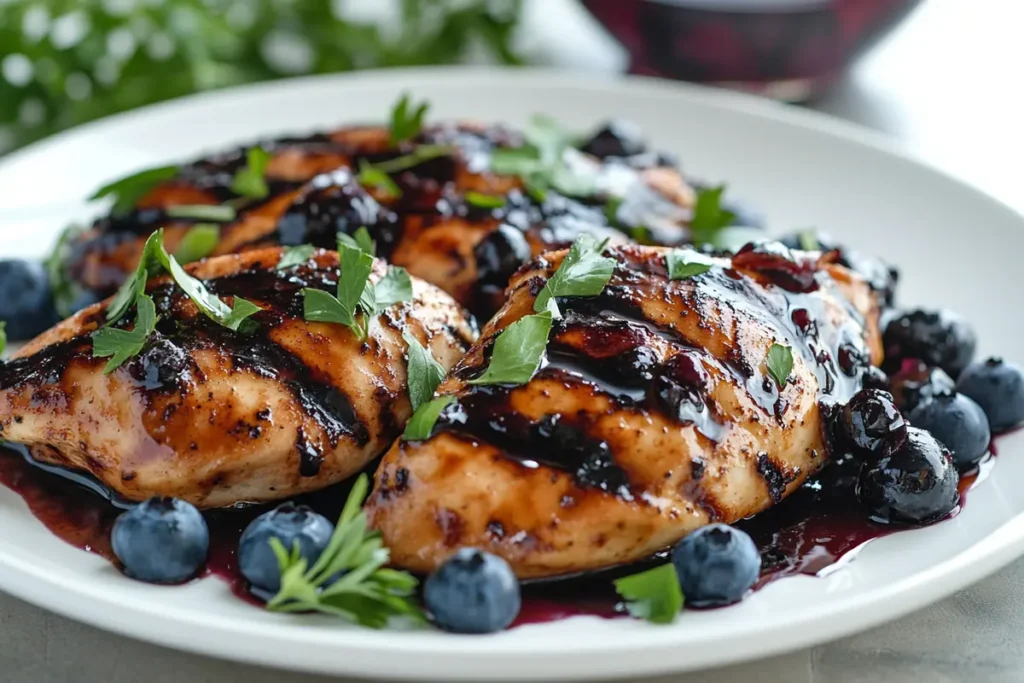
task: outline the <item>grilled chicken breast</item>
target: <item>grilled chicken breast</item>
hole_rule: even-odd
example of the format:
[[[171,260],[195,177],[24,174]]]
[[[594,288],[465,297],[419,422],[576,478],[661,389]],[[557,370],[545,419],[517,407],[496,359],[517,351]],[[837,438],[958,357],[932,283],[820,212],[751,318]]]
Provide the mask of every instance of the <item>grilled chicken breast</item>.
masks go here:
[[[463,304],[488,317],[502,304],[501,294],[511,274],[532,255],[569,245],[580,232],[594,232],[625,243],[624,234],[609,227],[605,204],[610,196],[619,197],[617,214],[628,223],[647,226],[658,243],[682,243],[695,199],[694,190],[665,156],[648,152],[626,156],[599,156],[575,150],[567,151],[576,167],[596,177],[597,193],[585,203],[549,191],[544,195],[526,192],[519,177],[498,175],[489,171],[493,150],[524,145],[523,136],[505,128],[463,123],[431,126],[411,141],[391,145],[387,127],[354,127],[300,139],[284,139],[261,144],[272,155],[265,174],[271,194],[258,202],[241,197],[231,190],[233,177],[247,162],[244,148],[184,165],[175,178],[161,183],[143,195],[131,212],[103,217],[73,243],[68,267],[70,279],[102,296],[109,295],[135,267],[147,235],[163,225],[167,247],[172,251],[193,222],[167,215],[171,207],[242,202],[236,219],[224,225],[215,256],[271,245],[311,244],[333,250],[338,232],[351,233],[365,225],[378,244],[379,255],[447,291]],[[401,196],[379,185],[361,185],[357,174],[363,162],[378,163],[416,152],[425,145],[450,147],[452,152],[392,174]]]
[[[305,265],[277,271],[281,250],[272,248],[206,260],[188,269],[228,303],[237,294],[263,309],[252,318],[260,326],[251,334],[236,333],[207,319],[187,296],[167,278],[154,279],[146,287],[156,303],[159,323],[141,353],[109,375],[102,373],[107,359],[93,357],[89,334],[102,324],[108,303],[92,305],[26,345],[7,364],[0,364],[0,439],[27,445],[36,460],[90,474],[121,497],[135,501],[157,495],[176,496],[204,508],[278,499],[323,487],[357,472],[390,445],[412,412],[407,390],[404,331],[416,337],[446,369],[455,364],[475,337],[474,327],[451,297],[414,277],[414,300],[392,306],[371,324],[367,339],[360,342],[346,326],[304,321],[301,287],[335,290],[338,274],[338,254],[319,250]],[[377,280],[385,273],[384,263],[377,261],[370,279]]]
[[[483,373],[497,334],[533,309],[535,298],[566,252],[547,253],[518,272],[509,284],[507,302],[438,391],[457,399],[442,412],[429,439],[418,442],[398,441],[382,459],[367,507],[372,525],[381,531],[397,566],[426,573],[460,546],[477,546],[505,557],[521,578],[557,576],[636,561],[669,546],[695,528],[715,521],[732,522],[762,511],[790,493],[830,457],[823,434],[828,406],[851,398],[868,363],[881,361],[876,296],[860,276],[831,262],[835,254],[791,252],[782,248],[750,245],[731,258],[716,258],[710,271],[687,279],[669,280],[663,248],[628,246],[610,250],[618,264],[610,283],[598,297],[559,299],[563,317],[554,323],[544,362],[531,381],[521,386],[475,386],[466,381]],[[791,348],[793,366],[781,389],[766,365],[773,344]]]

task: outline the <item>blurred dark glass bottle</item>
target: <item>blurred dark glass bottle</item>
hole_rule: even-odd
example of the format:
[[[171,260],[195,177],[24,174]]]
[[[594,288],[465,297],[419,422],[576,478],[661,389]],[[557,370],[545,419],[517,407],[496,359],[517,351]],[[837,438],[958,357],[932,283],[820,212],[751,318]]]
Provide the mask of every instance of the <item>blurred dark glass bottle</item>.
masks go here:
[[[582,0],[583,5],[624,45],[631,55],[631,73],[717,84],[747,90],[790,101],[807,100],[838,79],[852,63],[911,10],[920,0]]]

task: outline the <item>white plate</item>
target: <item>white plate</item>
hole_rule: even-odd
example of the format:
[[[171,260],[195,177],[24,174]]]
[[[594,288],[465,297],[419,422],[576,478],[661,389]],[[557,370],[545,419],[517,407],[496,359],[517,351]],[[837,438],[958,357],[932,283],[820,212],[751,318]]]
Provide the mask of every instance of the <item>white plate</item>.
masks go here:
[[[982,351],[1024,360],[1024,317],[1010,307],[1020,289],[1024,234],[1022,218],[980,192],[900,154],[872,135],[820,116],[737,95],[648,80],[590,81],[575,75],[442,69],[403,71],[296,80],[193,97],[87,125],[10,156],[0,163],[0,237],[3,255],[43,253],[66,216],[87,216],[80,200],[102,182],[132,170],[273,133],[290,133],[347,122],[382,120],[401,89],[433,102],[432,116],[521,122],[541,110],[583,131],[611,115],[629,117],[641,123],[657,146],[678,153],[686,168],[708,180],[729,180],[730,193],[765,211],[776,230],[817,225],[852,245],[886,256],[903,269],[902,302],[947,306],[968,316],[980,335]],[[591,679],[697,669],[807,646],[875,625],[926,605],[996,570],[1024,551],[1024,433],[1002,439],[994,474],[971,493],[965,511],[951,521],[873,541],[852,561],[825,578],[795,577],[773,583],[741,604],[726,609],[684,613],[673,627],[587,617],[519,628],[489,637],[462,637],[436,632],[373,632],[310,616],[268,614],[233,597],[224,583],[212,578],[181,588],[161,588],[127,580],[104,561],[62,543],[34,519],[16,493],[0,489],[0,589],[63,614],[137,638],[217,656],[300,670],[358,675],[445,679]]]

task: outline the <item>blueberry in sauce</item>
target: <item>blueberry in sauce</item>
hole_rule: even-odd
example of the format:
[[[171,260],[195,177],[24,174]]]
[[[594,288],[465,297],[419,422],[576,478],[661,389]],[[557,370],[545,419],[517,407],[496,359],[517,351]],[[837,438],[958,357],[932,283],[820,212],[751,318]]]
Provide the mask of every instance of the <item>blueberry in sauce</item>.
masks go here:
[[[531,249],[523,233],[513,226],[502,224],[483,238],[474,248],[474,257],[476,262],[478,279],[481,286],[504,289],[513,273],[531,257]]]
[[[112,547],[126,574],[136,579],[150,583],[167,584],[181,583],[195,577],[207,559],[210,541],[208,528],[202,514],[192,505],[179,499],[156,496],[123,513],[116,521],[111,532]]]
[[[883,334],[885,357],[885,369],[891,371],[899,368],[905,359],[919,359],[931,366],[938,366],[955,379],[972,360],[976,346],[976,337],[974,331],[962,317],[945,309],[935,311],[916,309],[897,316],[888,323]]]
[[[0,260],[0,320],[6,321],[6,333],[11,342],[31,339],[60,320],[53,305],[50,282],[44,267],[39,263],[18,259]]]
[[[253,587],[263,594],[273,595],[280,589],[280,572],[278,562],[269,542],[271,538],[277,538],[287,551],[298,544],[300,554],[311,567],[326,547],[333,532],[333,525],[326,518],[307,507],[288,502],[252,520],[239,539],[238,558],[240,571]]]
[[[987,453],[991,437],[988,421],[984,412],[979,405],[965,395],[953,392],[943,392],[933,397],[933,399],[918,406],[909,416],[913,425],[921,429],[927,430],[949,450],[957,467],[962,470],[972,467]]]
[[[645,152],[647,144],[641,128],[634,122],[623,119],[614,119],[609,121],[589,139],[580,146],[581,151],[591,154],[599,158],[614,157],[628,157],[641,154]]]
[[[957,384],[957,390],[977,403],[986,414],[991,430],[996,433],[1007,431],[1024,421],[1024,374],[1019,367],[1000,358],[991,357],[983,362],[970,365],[961,375]]]
[[[864,371],[862,375],[862,386],[866,389],[875,389],[883,391],[890,392],[891,386],[889,376],[879,368],[875,366],[868,366]]]
[[[948,450],[926,431],[912,427],[907,429],[906,439],[900,448],[882,458],[875,464],[863,464],[856,490],[860,504],[874,521],[884,523],[901,523],[916,524],[936,521],[952,511],[959,501],[958,487],[959,477]]]
[[[939,368],[930,366],[921,361],[915,360],[909,360],[904,362],[900,370],[890,378],[890,390],[899,408],[904,412],[909,414],[919,405],[931,400],[937,394],[955,390],[955,383],[947,373]]]
[[[899,448],[905,442],[908,425],[894,402],[891,394],[877,389],[863,389],[854,396],[840,412],[840,418],[843,435],[847,441],[858,449],[881,455]]]
[[[722,524],[712,524],[698,529],[682,539],[672,551],[672,558],[687,604],[696,607],[710,607],[732,604],[742,599],[758,579],[761,567],[761,557],[751,537],[741,530]]]
[[[502,558],[474,548],[462,548],[441,565],[425,582],[423,596],[426,607],[434,623],[442,629],[456,633],[477,634],[496,632],[508,628],[518,615],[521,607],[520,586],[510,565]]]

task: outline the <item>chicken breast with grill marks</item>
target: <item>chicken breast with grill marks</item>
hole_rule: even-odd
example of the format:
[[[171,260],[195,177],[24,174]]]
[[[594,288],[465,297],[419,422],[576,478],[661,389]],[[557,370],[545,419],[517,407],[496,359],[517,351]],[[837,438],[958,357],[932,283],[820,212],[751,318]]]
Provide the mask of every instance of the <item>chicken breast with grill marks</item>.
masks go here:
[[[271,156],[266,175],[270,195],[258,200],[239,196],[232,189],[234,175],[246,165],[244,148],[183,165],[176,176],[151,188],[129,212],[104,216],[73,242],[68,267],[71,280],[106,297],[135,269],[147,235],[164,226],[167,249],[173,252],[194,221],[167,213],[184,205],[219,205],[226,202],[239,206],[237,218],[224,224],[214,256],[274,245],[310,244],[333,250],[338,232],[350,234],[365,225],[376,241],[380,256],[454,295],[461,303],[488,317],[502,304],[501,295],[510,275],[526,260],[546,250],[567,246],[583,231],[626,242],[624,234],[609,227],[606,206],[609,196],[617,196],[618,215],[648,227],[659,242],[683,242],[696,193],[668,159],[652,152],[625,157],[600,157],[572,150],[575,166],[596,179],[597,193],[584,199],[571,199],[554,190],[526,192],[520,177],[489,171],[494,150],[524,145],[523,135],[506,128],[469,123],[452,123],[427,126],[416,138],[393,145],[386,127],[350,127],[323,134],[262,143]],[[357,177],[363,162],[378,163],[440,147],[451,150],[391,174],[397,190]]]
[[[548,253],[517,273],[509,285],[507,302],[438,391],[456,399],[443,410],[429,439],[417,442],[397,441],[380,464],[368,508],[372,525],[381,531],[397,566],[426,573],[460,546],[476,546],[504,556],[521,578],[558,576],[637,561],[670,546],[695,528],[714,522],[734,522],[776,504],[822,466],[829,456],[823,433],[828,406],[847,401],[859,388],[865,368],[881,359],[876,296],[860,276],[831,262],[835,254],[791,252],[780,247],[748,245],[734,257],[715,258],[709,272],[676,281],[667,278],[666,249],[627,246],[610,250],[618,265],[610,282],[599,297],[558,299],[564,317],[554,322],[544,361],[532,380],[521,386],[475,386],[466,382],[482,373],[497,335],[511,323],[532,312],[535,297],[561,261],[565,252]],[[768,368],[767,355],[774,344],[791,349],[793,367],[781,388]]]
[[[414,300],[392,306],[370,324],[368,337],[362,342],[344,325],[304,321],[302,287],[335,291],[338,275],[338,254],[321,250],[303,265],[277,271],[281,249],[266,249],[202,261],[188,269],[226,302],[240,295],[263,309],[252,318],[259,326],[250,334],[237,333],[210,321],[168,277],[152,280],[146,288],[156,303],[159,320],[141,353],[109,375],[102,373],[107,359],[93,357],[89,335],[103,322],[108,303],[91,306],[26,345],[7,364],[0,364],[0,440],[27,445],[35,460],[90,474],[121,497],[134,501],[157,495],[175,496],[205,508],[279,499],[333,484],[360,470],[391,444],[412,412],[407,389],[404,331],[416,337],[446,369],[452,366],[476,336],[472,323],[447,293],[413,278]],[[384,263],[376,261],[371,280],[385,275]]]

